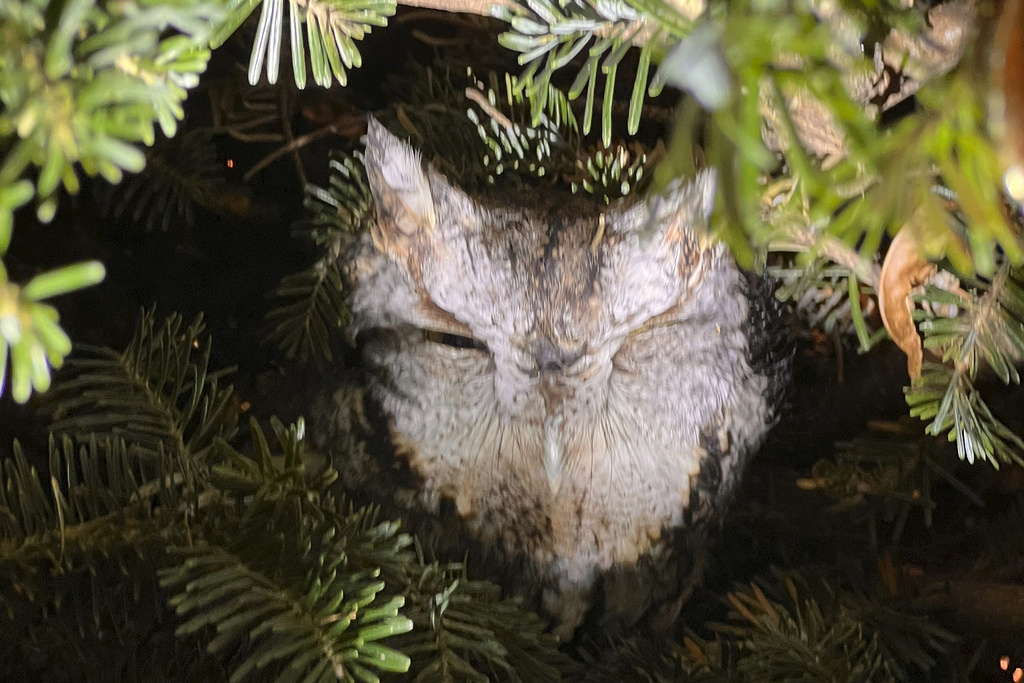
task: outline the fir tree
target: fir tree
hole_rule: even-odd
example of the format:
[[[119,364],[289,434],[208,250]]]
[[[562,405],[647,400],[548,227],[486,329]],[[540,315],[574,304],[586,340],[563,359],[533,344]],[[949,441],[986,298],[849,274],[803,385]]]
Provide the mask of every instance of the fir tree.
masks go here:
[[[394,1],[247,0],[33,0],[0,6],[0,393],[22,404],[39,392],[50,435],[45,453],[4,442],[0,482],[0,673],[4,678],[221,680],[561,680],[919,680],[949,649],[951,636],[903,604],[810,572],[776,575],[730,592],[724,625],[661,642],[635,634],[570,662],[535,616],[459,565],[428,564],[398,525],[333,494],[334,469],[309,466],[301,422],[236,429],[242,410],[225,371],[213,369],[202,323],[145,313],[124,351],[83,347],[51,388],[51,370],[62,367],[73,345],[48,299],[97,283],[105,276],[99,261],[67,265],[16,283],[4,265],[16,223],[51,221],[61,201],[92,176],[120,185],[111,209],[152,225],[196,205],[227,212],[251,211],[250,201],[223,189],[209,146],[213,134],[281,140],[268,162],[338,130],[334,121],[296,140],[283,101],[292,89],[342,87],[361,62],[359,42],[370,30],[387,31]],[[917,482],[925,471],[956,481],[926,453],[899,448],[947,436],[967,462],[1021,463],[1024,441],[982,398],[981,377],[1016,385],[1024,340],[1021,216],[1024,145],[1020,129],[1020,3],[1008,3],[988,22],[961,0],[917,10],[892,2],[553,2],[465,2],[409,3],[492,16],[503,24],[498,43],[518,55],[519,74],[465,71],[456,54],[444,54],[413,88],[377,114],[418,135],[425,153],[466,184],[561,182],[604,202],[713,164],[722,189],[714,230],[746,266],[769,264],[806,328],[853,335],[865,351],[888,333],[910,359],[909,413],[928,423],[899,444],[857,441],[802,481],[854,507],[877,499],[906,512],[914,503],[933,509]],[[319,253],[314,265],[281,281],[268,335],[286,358],[329,361],[345,317],[337,254],[365,225],[369,201],[357,157],[337,153],[327,187],[306,187],[310,219],[297,228]],[[253,23],[247,89],[220,111],[212,127],[180,133],[186,97],[202,83],[212,52]],[[626,143],[669,90],[679,97],[669,147]],[[913,96],[911,111],[893,109]]]

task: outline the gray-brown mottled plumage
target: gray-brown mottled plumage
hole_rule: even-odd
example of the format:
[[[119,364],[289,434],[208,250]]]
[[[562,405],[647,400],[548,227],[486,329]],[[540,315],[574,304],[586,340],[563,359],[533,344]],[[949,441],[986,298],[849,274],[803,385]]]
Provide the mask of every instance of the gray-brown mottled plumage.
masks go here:
[[[464,532],[516,569],[518,587],[530,585],[565,637],[580,623],[600,579],[605,609],[634,617],[680,586],[660,591],[638,576],[676,564],[699,564],[686,557],[688,531],[716,509],[733,488],[748,456],[763,437],[773,412],[768,392],[779,366],[755,363],[750,320],[770,314],[751,306],[747,280],[722,247],[707,243],[704,228],[713,203],[714,179],[708,171],[656,198],[604,207],[572,196],[524,193],[514,197],[470,197],[421,163],[419,155],[371,120],[364,159],[378,214],[373,228],[348,255],[352,334],[360,339],[368,374],[368,395],[388,419],[394,462],[381,462],[368,455],[339,466],[352,484],[386,492],[412,515],[441,515],[453,506]],[[320,413],[321,437],[348,407],[339,392]]]

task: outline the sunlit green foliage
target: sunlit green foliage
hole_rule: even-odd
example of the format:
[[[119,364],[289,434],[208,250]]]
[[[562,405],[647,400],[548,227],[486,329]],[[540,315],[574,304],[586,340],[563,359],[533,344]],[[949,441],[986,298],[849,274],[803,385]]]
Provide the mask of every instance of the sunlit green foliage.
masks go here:
[[[125,171],[140,172],[145,157],[136,144],[154,142],[156,125],[169,138],[176,133],[188,89],[195,86],[209,59],[208,45],[212,32],[224,17],[223,4],[217,0],[191,0],[160,4],[138,1],[98,4],[89,0],[36,0],[0,3],[0,259],[7,251],[12,235],[15,210],[35,199],[38,220],[46,223],[55,215],[60,188],[74,195],[79,189],[78,170],[117,183]],[[31,284],[20,293],[10,284],[0,264],[0,319],[5,321],[0,332],[0,392],[9,347],[11,352],[12,392],[16,401],[25,402],[32,387],[42,392],[49,384],[49,366],[58,366],[70,347],[51,307],[40,306]],[[50,296],[94,284],[104,277],[99,263],[59,270],[49,276]]]
[[[33,389],[40,392],[48,390],[51,382],[51,368],[60,368],[71,350],[71,342],[59,324],[59,313],[43,300],[97,283],[104,278],[104,268],[99,262],[88,262],[66,266],[37,276],[21,287],[8,280],[6,270],[0,260],[0,395],[5,391],[7,377],[10,378],[11,394],[15,401],[22,403],[27,401]]]
[[[307,78],[306,53],[308,40],[309,64],[314,82],[321,87],[330,87],[335,80],[342,86],[347,82],[346,70],[361,66],[361,57],[356,43],[375,27],[384,27],[395,10],[395,0],[288,0],[288,40],[295,84],[300,88],[305,88]],[[218,47],[240,27],[257,5],[263,5],[250,60],[248,76],[251,85],[260,81],[265,65],[268,82],[277,83],[281,59],[281,46],[284,35],[284,18],[285,0],[227,0],[228,15],[212,39],[213,47]]]
[[[966,278],[970,291],[953,293],[931,286],[919,298],[930,306],[917,314],[925,337],[924,346],[941,355],[942,363],[926,362],[921,375],[905,392],[911,414],[929,422],[927,432],[934,435],[948,433],[950,441],[955,440],[960,457],[972,463],[976,460],[987,460],[997,467],[1002,463],[1024,464],[1024,440],[1001,422],[991,411],[977,389],[978,376],[986,366],[1005,384],[1020,384],[1018,368],[1024,356],[1024,272],[1004,263],[991,280]],[[938,315],[935,311],[939,306],[952,307],[953,315]]]

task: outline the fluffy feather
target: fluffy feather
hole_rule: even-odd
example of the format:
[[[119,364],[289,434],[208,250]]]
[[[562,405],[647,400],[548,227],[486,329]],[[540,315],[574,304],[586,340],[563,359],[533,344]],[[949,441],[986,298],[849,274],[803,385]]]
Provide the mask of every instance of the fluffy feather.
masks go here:
[[[656,197],[604,207],[568,195],[540,193],[470,197],[423,164],[415,152],[371,120],[364,160],[379,215],[373,230],[346,256],[351,287],[351,333],[361,340],[371,397],[388,421],[396,461],[373,470],[385,479],[401,468],[417,482],[405,498],[412,514],[442,515],[448,500],[471,538],[494,549],[507,565],[519,568],[519,584],[531,584],[565,637],[581,622],[600,577],[656,563],[687,545],[679,542],[706,517],[693,508],[718,511],[766,431],[773,412],[768,390],[778,383],[780,361],[758,368],[752,357],[750,318],[763,326],[765,306],[751,307],[747,281],[722,246],[709,244],[704,231],[714,198],[714,177],[709,171]],[[658,596],[605,596],[605,604],[635,611]]]

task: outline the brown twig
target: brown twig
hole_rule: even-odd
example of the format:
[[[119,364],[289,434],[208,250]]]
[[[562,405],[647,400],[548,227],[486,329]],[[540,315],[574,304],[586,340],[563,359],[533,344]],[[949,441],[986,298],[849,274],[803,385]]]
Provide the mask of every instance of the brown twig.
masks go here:
[[[514,128],[514,123],[509,119],[500,111],[493,106],[482,92],[476,89],[467,87],[465,91],[466,97],[480,106],[486,114],[496,121],[507,130],[512,131]]]
[[[333,125],[328,125],[295,139],[284,145],[262,159],[244,174],[243,179],[247,183],[260,171],[268,166],[282,156],[289,154],[322,137],[332,134],[337,134],[338,130],[337,126]]]

